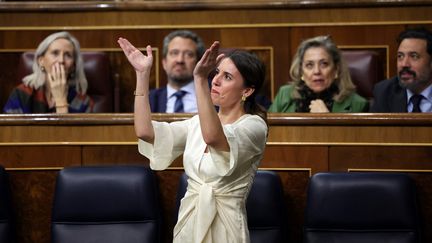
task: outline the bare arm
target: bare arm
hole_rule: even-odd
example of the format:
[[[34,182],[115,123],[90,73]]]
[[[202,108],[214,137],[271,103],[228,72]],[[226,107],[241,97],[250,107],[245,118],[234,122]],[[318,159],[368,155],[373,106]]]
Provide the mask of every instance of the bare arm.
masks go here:
[[[212,102],[208,85],[208,75],[216,66],[219,61],[223,58],[223,54],[218,56],[219,42],[215,41],[211,47],[207,49],[205,53],[194,69],[194,78],[198,107],[198,112],[202,134],[206,144],[218,150],[225,151],[229,151],[229,145],[224,133],[221,122]]]
[[[154,132],[151,120],[151,113],[149,101],[149,83],[150,73],[153,61],[151,45],[146,47],[147,56],[146,56],[129,42],[127,39],[119,38],[118,42],[123,51],[136,72],[136,88],[135,92],[134,115],[134,126],[137,137],[152,144],[154,140]]]

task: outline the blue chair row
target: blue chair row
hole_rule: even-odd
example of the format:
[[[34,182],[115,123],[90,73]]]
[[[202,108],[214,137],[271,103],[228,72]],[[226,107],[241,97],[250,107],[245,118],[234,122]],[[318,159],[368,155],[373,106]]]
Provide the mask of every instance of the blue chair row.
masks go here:
[[[161,242],[161,208],[158,197],[159,192],[155,173],[146,167],[130,166],[117,166],[113,167],[76,167],[64,169],[58,174],[52,216],[52,243],[87,242],[127,243],[144,242]],[[352,242],[373,243],[377,242],[410,243],[421,242],[420,223],[414,182],[406,174],[384,173],[318,173],[311,178],[308,190],[304,229],[304,243],[333,243]],[[252,243],[263,242],[267,243],[278,242],[286,242],[286,218],[282,184],[277,174],[269,171],[258,171],[247,202],[248,223]],[[7,173],[0,166],[0,242],[14,242],[10,192]],[[188,183],[184,174],[179,181],[178,200],[184,195]]]
[[[156,177],[150,169],[143,167],[114,166],[116,167],[77,167],[63,169],[58,175],[54,201],[52,220],[52,238],[54,243],[71,243],[76,242],[85,243],[96,242],[119,243],[126,242],[130,243],[139,242],[161,242],[161,207],[159,203]],[[284,215],[281,211],[284,207],[282,185],[280,179],[276,173],[268,171],[259,171],[256,176],[249,197],[247,204],[249,226],[251,238],[251,242],[285,242],[283,236],[286,231],[283,227]],[[187,185],[186,176],[182,175],[180,182],[178,198],[183,197]]]

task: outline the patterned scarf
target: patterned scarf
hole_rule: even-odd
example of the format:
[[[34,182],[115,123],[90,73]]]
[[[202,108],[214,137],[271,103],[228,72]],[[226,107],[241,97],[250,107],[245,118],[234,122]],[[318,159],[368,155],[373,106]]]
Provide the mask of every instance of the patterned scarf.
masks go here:
[[[320,93],[315,93],[302,81],[299,86],[299,87],[298,91],[301,97],[300,99],[296,99],[294,100],[296,104],[296,112],[310,112],[310,111],[309,107],[312,100],[320,99],[324,101],[325,104],[329,111],[333,110],[332,109],[333,103],[334,103],[333,96],[339,92],[339,90],[336,84],[334,83],[327,89],[323,91]]]

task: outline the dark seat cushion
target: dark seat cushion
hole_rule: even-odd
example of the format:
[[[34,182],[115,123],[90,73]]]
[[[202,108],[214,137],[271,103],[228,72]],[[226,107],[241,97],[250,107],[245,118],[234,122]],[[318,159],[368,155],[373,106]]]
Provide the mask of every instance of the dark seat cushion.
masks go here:
[[[4,243],[14,242],[15,236],[14,229],[13,217],[12,219],[13,212],[11,198],[11,193],[10,189],[9,176],[5,170],[1,165],[0,168],[0,242]]]
[[[284,238],[286,230],[286,213],[284,201],[282,184],[279,176],[274,171],[261,171],[257,171],[246,205],[248,220],[248,226],[250,234],[251,242],[264,242],[268,243],[277,242],[284,242]]]
[[[419,235],[419,224],[416,200],[415,186],[412,180],[406,174],[376,173],[317,173],[311,179],[308,194],[305,223],[305,242],[402,242],[406,243],[417,242]]]
[[[52,218],[52,232],[53,242],[78,242],[82,243],[91,242],[111,242],[115,243],[130,242],[159,242],[160,238],[161,217],[160,204],[158,198],[158,187],[154,173],[148,167],[120,166],[111,167],[78,167],[65,169],[60,172],[57,181]]]

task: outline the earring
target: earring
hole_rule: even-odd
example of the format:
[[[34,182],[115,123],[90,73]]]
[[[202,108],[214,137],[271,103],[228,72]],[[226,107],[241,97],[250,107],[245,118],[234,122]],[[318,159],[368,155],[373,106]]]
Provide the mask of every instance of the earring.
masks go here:
[[[41,71],[44,72],[45,72],[45,70],[44,66],[41,65],[40,68]]]
[[[301,79],[302,80],[304,80],[304,76],[302,74]]]
[[[336,72],[335,79],[338,79],[338,74]]]
[[[242,102],[245,102],[247,97],[248,96],[243,95],[241,99]]]

